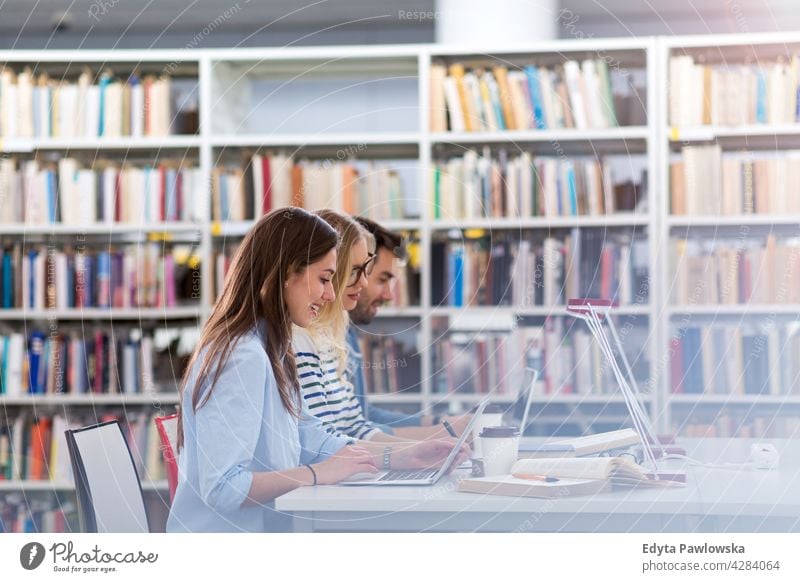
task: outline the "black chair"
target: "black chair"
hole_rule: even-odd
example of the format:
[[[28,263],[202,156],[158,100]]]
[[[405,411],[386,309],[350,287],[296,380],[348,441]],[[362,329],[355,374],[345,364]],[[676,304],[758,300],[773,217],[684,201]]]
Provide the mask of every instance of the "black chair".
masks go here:
[[[85,533],[148,533],[150,529],[139,477],[129,448],[118,421],[114,420],[82,428],[65,431],[75,482],[81,529]]]

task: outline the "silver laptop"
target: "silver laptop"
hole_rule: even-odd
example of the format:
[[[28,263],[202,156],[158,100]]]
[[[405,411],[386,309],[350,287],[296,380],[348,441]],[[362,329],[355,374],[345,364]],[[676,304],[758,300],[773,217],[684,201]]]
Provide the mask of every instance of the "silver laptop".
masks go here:
[[[393,470],[376,473],[359,473],[341,482],[340,485],[369,485],[373,486],[402,485],[431,485],[437,482],[442,476],[447,474],[457,457],[460,450],[473,430],[474,425],[488,403],[488,396],[486,396],[479,405],[465,429],[459,437],[456,444],[440,468],[436,469],[404,470]]]

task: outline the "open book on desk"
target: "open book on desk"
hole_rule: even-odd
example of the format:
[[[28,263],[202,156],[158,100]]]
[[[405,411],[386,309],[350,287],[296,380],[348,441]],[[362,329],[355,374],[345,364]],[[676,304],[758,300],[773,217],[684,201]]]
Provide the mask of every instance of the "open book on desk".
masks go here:
[[[614,486],[678,487],[683,485],[674,481],[656,481],[649,476],[646,470],[628,459],[615,457],[594,457],[589,458],[533,459],[521,459],[514,464],[510,475],[464,479],[459,484],[459,491],[497,495],[536,497],[550,498],[555,497],[593,494],[607,490]]]
[[[538,444],[521,443],[519,449],[519,459],[582,457],[601,453],[616,449],[626,448],[633,445],[642,443],[638,434],[633,428],[614,431]]]

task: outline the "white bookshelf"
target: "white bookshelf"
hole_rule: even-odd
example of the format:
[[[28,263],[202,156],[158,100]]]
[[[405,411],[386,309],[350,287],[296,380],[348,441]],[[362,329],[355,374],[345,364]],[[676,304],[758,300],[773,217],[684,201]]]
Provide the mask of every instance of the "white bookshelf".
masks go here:
[[[187,51],[47,51],[0,51],[0,60],[9,64],[46,63],[52,68],[62,63],[79,63],[94,67],[139,65],[145,68],[174,63],[198,71],[200,132],[197,136],[170,136],[163,138],[8,140],[0,141],[0,151],[26,153],[43,148],[58,150],[86,149],[118,154],[127,150],[157,150],[159,157],[168,157],[170,150],[198,150],[200,168],[208,181],[222,151],[259,149],[289,152],[328,152],[355,146],[354,157],[380,158],[398,155],[418,163],[418,182],[413,190],[425,201],[430,199],[428,176],[437,147],[485,144],[533,144],[538,150],[562,142],[578,153],[631,151],[648,155],[648,165],[653,167],[655,134],[655,91],[648,90],[649,125],[590,130],[511,131],[488,133],[434,133],[429,130],[429,72],[432,59],[481,59],[494,54],[513,63],[527,62],[532,56],[550,63],[570,58],[587,58],[601,51],[623,60],[633,55],[646,69],[650,87],[655,79],[654,39],[614,39],[591,42],[562,41],[531,46],[458,49],[424,45],[322,47],[282,49],[218,49]],[[430,340],[432,336],[431,316],[455,317],[465,313],[544,317],[563,314],[563,306],[515,309],[509,307],[433,308],[431,304],[430,246],[433,235],[443,230],[473,228],[505,230],[565,228],[642,227],[654,232],[654,173],[649,172],[649,212],[643,214],[465,221],[439,221],[432,218],[428,201],[420,204],[421,217],[382,221],[391,229],[417,231],[421,247],[421,302],[418,306],[382,309],[381,320],[412,318],[418,320],[421,351],[422,382],[420,394],[380,395],[382,402],[412,404],[428,409],[440,396],[432,393]],[[199,234],[204,273],[200,306],[165,309],[91,309],[60,311],[0,310],[0,320],[74,320],[117,321],[203,319],[210,313],[211,279],[209,268],[212,249],[226,239],[240,239],[254,222],[214,222],[208,219],[200,224],[54,226],[30,227],[15,224],[10,233],[46,235],[158,233],[166,237]],[[285,100],[272,103],[276,90],[272,87],[267,99],[253,98],[249,109],[229,115],[229,105],[242,102],[237,90],[278,78],[281,90],[309,83],[311,97],[290,92],[298,101],[296,107],[306,115],[320,97],[316,83],[349,79],[354,75],[363,77],[354,84],[375,85],[369,98],[385,99],[395,86],[379,87],[383,79],[399,83],[403,90],[398,107],[413,122],[387,128],[380,125],[386,118],[368,119],[363,123],[320,123],[305,131],[295,131],[293,125],[280,119]],[[277,107],[275,126],[262,132],[252,118],[265,104]],[[653,300],[650,305],[620,308],[620,315],[653,316]],[[474,399],[474,395],[463,395],[464,403]]]
[[[648,113],[647,126],[626,126],[589,130],[566,129],[454,132],[429,132],[425,145],[430,150],[427,162],[431,170],[438,156],[485,144],[493,147],[508,147],[510,152],[529,151],[534,155],[641,155],[646,157],[648,167],[654,167],[657,158],[655,150],[656,140],[655,92],[648,89],[646,106]],[[436,47],[424,58],[429,67],[431,62],[462,62],[469,67],[489,67],[491,63],[506,65],[510,69],[533,62],[547,67],[571,59],[596,58],[598,54],[608,55],[619,63],[636,63],[644,69],[649,87],[654,82],[656,57],[654,39],[609,39],[590,44],[568,40],[528,47],[494,48],[482,51],[479,47]],[[428,241],[451,231],[484,230],[491,233],[505,231],[546,232],[552,229],[611,228],[640,233],[646,230],[651,257],[655,256],[652,236],[656,232],[654,195],[656,182],[653,172],[648,172],[647,189],[649,200],[646,212],[628,213],[623,212],[602,216],[562,216],[558,217],[437,219],[431,216],[431,203],[426,204],[425,229]],[[566,317],[566,307],[561,305],[528,307],[496,306],[450,307],[429,304],[422,304],[430,318],[448,317],[450,329],[458,330],[461,320],[473,321],[477,318],[485,322],[486,329],[507,329],[508,322],[524,317]],[[580,415],[580,404],[622,404],[617,394],[549,394],[535,398],[538,404],[556,403],[568,405],[572,415]],[[615,310],[615,314],[648,320],[649,337],[653,336],[651,325],[655,314],[656,286],[650,286],[650,302],[646,305],[623,306]],[[482,394],[443,394],[434,392],[426,404],[457,403],[470,406],[480,401]],[[655,341],[648,341],[645,348],[651,367],[655,361]],[[515,393],[492,396],[493,401],[512,404],[516,397]],[[426,107],[423,111],[422,127],[424,131],[430,124]],[[615,411],[601,413],[603,420],[614,417]],[[423,289],[423,296],[430,302],[430,289]],[[432,330],[425,330],[426,336],[435,339]],[[423,378],[430,378],[430,370],[423,370]],[[432,353],[423,361],[433,361]],[[423,393],[433,386],[423,386]],[[427,198],[433,200],[432,191]]]
[[[675,239],[710,240],[728,237],[744,240],[769,234],[794,234],[800,217],[792,215],[754,214],[734,216],[678,216],[670,214],[670,159],[684,146],[719,144],[723,152],[773,152],[800,147],[800,124],[763,124],[674,126],[669,118],[669,60],[672,55],[692,55],[698,63],[727,65],[771,63],[782,55],[800,52],[800,34],[746,34],[677,36],[657,39],[661,78],[657,84],[659,99],[657,136],[659,141],[658,183],[659,224],[658,243],[663,252],[657,275],[665,294],[659,344],[663,365],[659,373],[662,402],[659,408],[659,424],[661,431],[680,426],[696,413],[713,419],[717,413],[734,415],[737,410],[769,416],[798,417],[796,405],[800,403],[798,396],[790,394],[762,394],[672,393],[669,356],[671,331],[694,324],[704,326],[711,324],[747,324],[751,322],[767,321],[778,325],[783,321],[794,321],[800,311],[800,305],[783,304],[689,305],[668,304],[671,286],[675,283],[670,257]]]
[[[420,305],[381,310],[380,321],[415,319],[417,323],[420,350],[421,382],[419,393],[369,394],[370,403],[426,409],[444,401],[468,409],[481,395],[434,393],[432,381],[433,318],[547,316],[563,316],[565,307],[433,307],[432,299],[431,245],[434,237],[452,229],[535,230],[612,227],[646,232],[650,256],[650,303],[618,308],[618,315],[647,319],[647,354],[655,387],[646,396],[659,430],[670,429],[672,404],[695,403],[724,404],[723,399],[669,394],[669,371],[664,369],[671,321],[681,316],[792,316],[800,311],[800,305],[667,306],[671,277],[669,272],[670,236],[692,228],[710,235],[719,227],[789,228],[800,222],[800,216],[674,217],[669,215],[669,157],[680,145],[717,141],[730,150],[764,143],[800,144],[800,127],[794,125],[729,127],[670,127],[667,117],[668,58],[671,50],[738,55],[740,47],[800,46],[800,34],[569,40],[506,47],[446,47],[418,45],[177,50],[49,51],[0,51],[0,61],[20,68],[38,63],[52,71],[71,63],[94,68],[139,66],[151,70],[173,64],[198,76],[200,133],[159,138],[23,139],[0,140],[0,152],[24,158],[40,151],[84,151],[111,156],[196,157],[207,185],[223,153],[247,150],[280,151],[323,159],[340,151],[351,151],[356,159],[405,159],[419,166],[413,192],[422,199],[419,218],[383,221],[391,229],[416,231],[420,245]],[[648,125],[592,130],[547,130],[461,133],[429,131],[430,70],[432,61],[488,62],[495,55],[514,67],[535,60],[549,66],[567,59],[590,58],[599,54],[622,61],[634,59],[646,68]],[[647,212],[596,216],[511,219],[435,220],[431,212],[430,171],[439,153],[483,145],[527,148],[536,155],[548,153],[558,143],[567,154],[644,154],[648,166]],[[9,325],[33,319],[37,325],[49,320],[138,323],[143,321],[172,322],[197,318],[201,323],[210,314],[213,278],[209,265],[213,250],[228,238],[241,238],[253,222],[211,222],[209,192],[204,195],[205,220],[196,224],[0,226],[0,233],[7,236],[128,236],[195,237],[203,263],[200,305],[165,309],[0,310],[0,320]],[[151,395],[112,396],[99,398],[47,397],[42,403],[64,405],[117,404],[147,406]],[[623,404],[618,394],[553,394],[536,398],[537,403],[586,404]],[[334,96],[330,109],[342,118],[337,123],[315,115],[329,85]],[[264,96],[230,116],[228,111],[243,103],[242,91],[251,82]],[[348,114],[351,101],[364,108],[385,106],[378,116]],[[39,406],[39,399],[7,401],[12,406]],[[740,402],[770,403],[773,397],[748,397]],[[5,490],[24,487],[27,483],[4,483]],[[348,83],[364,90],[360,93],[346,93]],[[282,99],[273,99],[280,88],[290,91]],[[174,402],[167,395],[158,393],[161,402]],[[511,403],[512,394],[499,397]],[[297,114],[290,108],[295,98]]]

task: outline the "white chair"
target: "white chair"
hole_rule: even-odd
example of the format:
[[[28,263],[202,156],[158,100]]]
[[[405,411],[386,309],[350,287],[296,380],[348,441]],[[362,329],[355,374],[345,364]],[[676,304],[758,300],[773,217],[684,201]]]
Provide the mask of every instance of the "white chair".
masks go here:
[[[66,438],[74,475],[82,531],[89,533],[146,533],[150,531],[140,480],[130,451],[118,421],[115,420],[83,428],[65,431]]]

